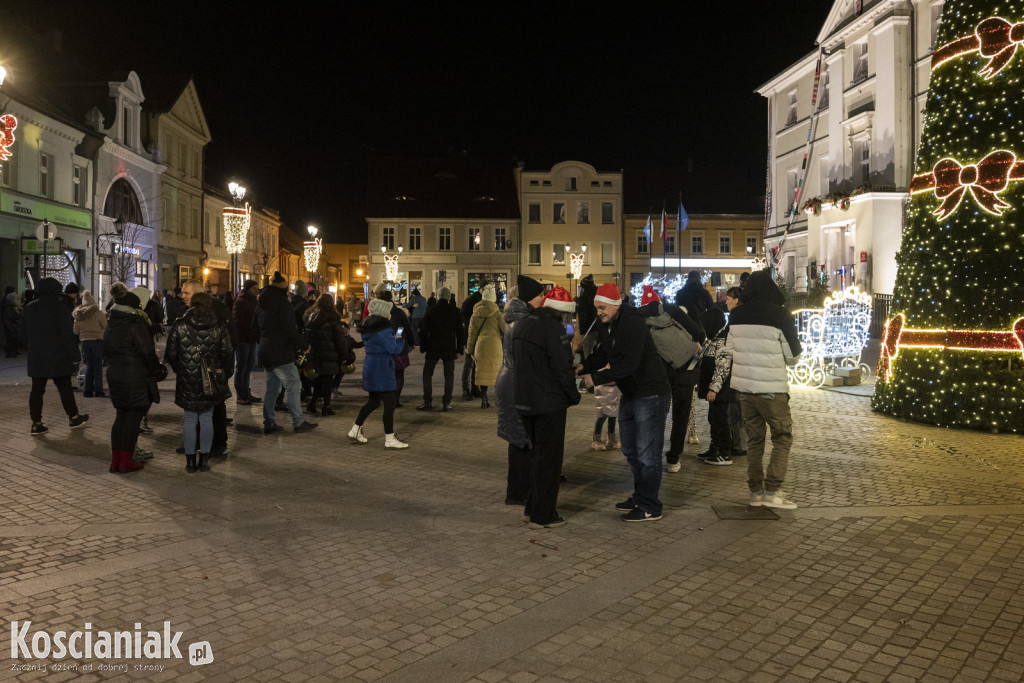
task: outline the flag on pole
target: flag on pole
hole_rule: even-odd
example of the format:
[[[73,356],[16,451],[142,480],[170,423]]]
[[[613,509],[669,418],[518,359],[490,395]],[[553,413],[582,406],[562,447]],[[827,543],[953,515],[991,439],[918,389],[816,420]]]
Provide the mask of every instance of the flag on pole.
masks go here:
[[[677,215],[677,230],[684,231],[688,225],[689,219],[687,214],[680,199]]]
[[[660,236],[663,242],[664,242],[666,238],[667,228],[667,216],[665,208],[663,208],[661,219]]]
[[[649,214],[645,225],[643,229],[647,242],[650,243],[652,242],[652,223],[650,214]]]

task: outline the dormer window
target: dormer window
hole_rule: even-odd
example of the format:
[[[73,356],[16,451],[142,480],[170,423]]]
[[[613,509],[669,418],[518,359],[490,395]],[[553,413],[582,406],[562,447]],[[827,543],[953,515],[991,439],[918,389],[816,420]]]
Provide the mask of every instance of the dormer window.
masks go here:
[[[130,147],[132,138],[131,137],[130,110],[126,105],[122,111],[122,142]]]

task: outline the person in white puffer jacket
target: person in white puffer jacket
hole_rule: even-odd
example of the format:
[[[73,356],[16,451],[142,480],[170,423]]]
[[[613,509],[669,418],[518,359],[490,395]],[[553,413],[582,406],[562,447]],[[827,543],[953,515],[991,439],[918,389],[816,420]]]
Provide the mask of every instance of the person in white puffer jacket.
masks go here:
[[[735,308],[730,314],[728,339],[722,353],[732,358],[731,387],[738,392],[747,439],[749,500],[750,505],[794,510],[797,506],[782,493],[781,488],[786,476],[793,437],[786,366],[795,364],[802,351],[793,317],[783,306],[784,297],[766,269],[752,274],[743,289],[741,296],[742,305]],[[771,430],[772,450],[766,472],[763,466],[766,426]]]

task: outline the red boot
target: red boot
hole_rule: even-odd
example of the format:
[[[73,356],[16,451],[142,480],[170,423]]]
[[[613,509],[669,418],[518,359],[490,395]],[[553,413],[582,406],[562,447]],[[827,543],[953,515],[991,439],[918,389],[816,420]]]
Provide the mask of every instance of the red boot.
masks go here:
[[[119,473],[126,473],[136,471],[143,469],[143,464],[135,462],[133,459],[133,451],[119,451],[120,458],[119,463]]]
[[[112,458],[109,470],[110,473],[118,473],[120,470],[120,451],[112,450]]]

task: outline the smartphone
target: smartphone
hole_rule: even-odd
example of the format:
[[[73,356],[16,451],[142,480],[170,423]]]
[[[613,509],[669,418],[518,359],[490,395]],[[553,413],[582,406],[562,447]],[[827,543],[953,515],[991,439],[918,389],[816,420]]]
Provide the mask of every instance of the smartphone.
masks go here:
[[[404,327],[398,327],[396,331],[396,336],[402,336],[404,331]]]

